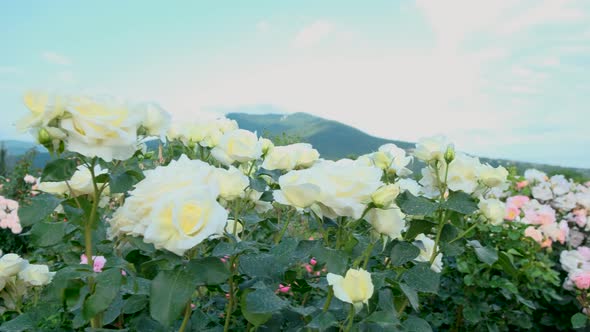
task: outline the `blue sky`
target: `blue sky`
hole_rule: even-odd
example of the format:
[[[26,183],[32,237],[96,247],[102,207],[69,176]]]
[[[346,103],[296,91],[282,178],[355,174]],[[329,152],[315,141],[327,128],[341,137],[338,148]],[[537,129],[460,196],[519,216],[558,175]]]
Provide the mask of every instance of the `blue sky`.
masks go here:
[[[30,88],[73,93],[108,94],[139,101],[157,101],[177,119],[195,118],[205,111],[241,110],[256,111],[307,112],[349,124],[376,136],[413,141],[421,137],[441,133],[449,136],[460,150],[484,156],[499,157],[569,166],[590,167],[590,4],[587,0],[473,1],[258,1],[254,2],[204,1],[151,2],[145,1],[21,1],[1,2],[0,39],[0,139],[28,137],[15,131],[13,123],[27,112],[21,101],[23,92]]]

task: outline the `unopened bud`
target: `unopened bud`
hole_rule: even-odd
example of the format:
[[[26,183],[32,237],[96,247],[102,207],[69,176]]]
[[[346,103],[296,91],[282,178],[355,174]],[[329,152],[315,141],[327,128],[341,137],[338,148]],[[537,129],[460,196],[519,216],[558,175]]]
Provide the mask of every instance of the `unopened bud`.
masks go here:
[[[452,162],[454,160],[455,156],[455,151],[453,145],[449,145],[446,150],[444,156],[444,158],[447,163],[448,164]]]
[[[38,133],[38,135],[37,139],[39,143],[40,144],[45,146],[52,143],[52,141],[51,137],[49,133],[45,128],[41,128]]]

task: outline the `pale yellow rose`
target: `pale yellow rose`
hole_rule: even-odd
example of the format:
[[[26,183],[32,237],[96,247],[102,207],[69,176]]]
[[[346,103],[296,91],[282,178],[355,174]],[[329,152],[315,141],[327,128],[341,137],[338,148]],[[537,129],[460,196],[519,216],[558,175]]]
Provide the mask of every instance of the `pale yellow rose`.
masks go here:
[[[480,167],[479,174],[480,179],[485,186],[492,187],[496,187],[500,186],[506,182],[508,175],[508,171],[504,167],[500,166],[495,168],[489,165],[485,164]]]
[[[368,301],[372,296],[374,292],[374,286],[371,278],[371,274],[362,268],[357,269],[349,269],[346,273],[344,277],[336,274],[330,273],[327,274],[327,278],[328,284],[332,286],[335,297],[344,302],[353,304],[356,307],[362,307],[362,304],[368,304]]]
[[[414,152],[414,156],[419,159],[427,163],[436,160],[443,161],[445,152],[446,152],[447,148],[451,143],[443,136],[439,135],[437,136],[427,137],[419,140],[417,144]]]
[[[49,284],[53,278],[56,272],[50,272],[48,266],[44,265],[33,264],[29,264],[28,266],[18,273],[18,277],[22,280],[29,284],[33,286],[43,286]]]
[[[504,221],[504,217],[506,213],[506,207],[504,203],[497,199],[489,198],[491,199],[486,199],[480,198],[480,202],[478,204],[480,211],[489,221],[493,225],[501,225]]]
[[[277,169],[282,170],[292,170],[296,168],[302,168],[311,166],[319,157],[319,152],[309,144],[305,143],[297,143],[284,146],[276,146],[270,150],[263,163],[262,167],[269,170],[273,170]]]
[[[415,237],[416,244],[420,249],[420,255],[413,260],[419,262],[430,262],[431,257],[433,253],[435,246],[435,242],[424,234],[420,234]],[[431,265],[431,269],[439,274],[442,270],[442,253],[439,252],[436,256],[435,259]],[[437,250],[438,252],[438,245]]]
[[[223,134],[219,141],[219,144],[211,151],[211,155],[220,162],[226,165],[230,165],[236,161],[243,163],[244,162],[255,160],[261,157],[262,153],[262,145],[255,133],[241,129],[237,129]]]
[[[400,187],[396,184],[388,184],[381,187],[371,195],[371,199],[375,206],[381,208],[386,208],[390,206],[394,201],[400,193]]]
[[[366,214],[365,218],[373,227],[377,233],[382,234],[392,239],[402,239],[402,233],[406,228],[405,216],[398,207],[393,207],[389,209],[372,209]]]
[[[7,278],[16,275],[28,265],[28,261],[23,259],[19,255],[12,253],[3,255],[0,259],[0,278]]]

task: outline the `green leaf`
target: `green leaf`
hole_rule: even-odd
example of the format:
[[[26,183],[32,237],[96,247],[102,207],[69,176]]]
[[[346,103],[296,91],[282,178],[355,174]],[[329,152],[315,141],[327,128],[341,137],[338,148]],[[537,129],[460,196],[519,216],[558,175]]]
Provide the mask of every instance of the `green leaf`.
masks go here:
[[[366,318],[366,322],[374,323],[384,329],[392,329],[396,327],[399,323],[397,316],[394,311],[376,311]]]
[[[282,299],[276,295],[273,291],[266,287],[262,288],[259,288],[249,293],[245,296],[246,300],[245,301],[246,307],[249,312],[256,314],[264,314],[273,313],[281,310],[287,306],[287,302]]]
[[[109,175],[109,184],[110,192],[114,194],[115,193],[124,193],[131,189],[137,182],[143,178],[142,174],[132,170],[129,170],[122,173],[115,174]]]
[[[409,270],[402,276],[402,280],[407,283],[407,285],[419,292],[423,292],[436,294],[438,291],[440,279],[440,274],[437,273],[431,270],[427,264],[418,264],[413,267]]]
[[[34,224],[31,230],[31,240],[34,245],[41,247],[48,247],[63,242],[66,231],[68,224],[64,222],[48,222],[42,221]]]
[[[250,178],[250,188],[255,190],[259,192],[264,192],[266,188],[267,184],[262,178],[255,176],[257,177]]]
[[[151,283],[150,306],[150,316],[165,326],[169,326],[178,318],[190,299],[195,287],[192,276],[186,271],[179,268],[172,271],[160,271]]]
[[[480,310],[476,307],[472,305],[471,306],[467,306],[463,307],[462,313],[466,321],[472,324],[475,324],[482,320],[482,318]]]
[[[56,197],[50,194],[44,193],[39,195],[32,198],[30,204],[21,206],[18,211],[20,222],[23,227],[30,226],[44,219],[52,213],[55,209],[63,200]]]
[[[265,253],[258,254],[248,254],[240,256],[240,261],[239,268],[240,272],[251,277],[257,277],[266,278],[271,277],[276,274],[274,263],[275,262],[274,258],[271,254]]]
[[[447,200],[444,204],[444,208],[466,215],[472,214],[474,212],[478,210],[477,204],[473,198],[468,194],[464,192],[460,191],[451,192]]]
[[[245,290],[240,299],[242,312],[247,321],[254,325],[256,327],[260,326],[266,322],[272,317],[272,313],[254,313],[250,311],[247,305],[246,300],[246,296],[250,293],[254,291],[250,289]]]
[[[230,274],[228,267],[217,257],[207,257],[190,261],[187,267],[189,272],[193,277],[193,283],[196,285],[212,285],[224,283],[229,278]]]
[[[313,329],[317,329],[321,331],[327,330],[329,328],[336,325],[337,321],[333,314],[329,312],[321,312],[321,313],[314,317],[309,323],[306,327]]]
[[[132,314],[142,310],[144,309],[149,301],[148,297],[144,295],[132,295],[124,301],[122,309],[122,313],[127,314]]]
[[[475,240],[473,241],[468,241],[469,244],[473,247],[475,251],[477,256],[481,262],[485,263],[491,266],[492,265],[498,260],[498,253],[495,249],[488,246],[484,247],[477,241]]]
[[[402,324],[402,325],[405,331],[412,332],[432,332],[432,329],[428,323],[424,320],[415,316],[410,315]]]
[[[575,313],[571,318],[572,327],[575,329],[581,328],[586,326],[587,324],[587,316],[581,313]]]
[[[122,276],[119,269],[109,269],[98,274],[95,280],[95,288],[93,294],[86,298],[83,305],[83,317],[87,320],[106,310],[116,297],[119,292],[120,284],[121,286]]]
[[[391,260],[391,264],[394,266],[400,266],[412,260],[417,257],[420,253],[420,249],[413,245],[407,242],[399,242],[393,246],[390,256]]]
[[[121,311],[124,303],[121,294],[118,294],[114,301],[113,301],[109,307],[104,313],[102,318],[102,322],[104,325],[108,325],[113,322],[121,315]]]
[[[72,176],[77,170],[77,164],[75,160],[71,159],[57,159],[46,164],[45,168],[43,170],[41,177],[41,182],[59,182],[63,181],[70,180]]]
[[[33,330],[37,327],[36,324],[26,312],[25,314],[17,315],[17,317],[7,322],[3,322],[0,327],[0,331],[5,332],[19,332],[27,330]]]
[[[458,228],[450,224],[445,224],[443,227],[441,234],[440,240],[442,243],[449,242],[455,239],[459,233]]]
[[[328,272],[342,275],[347,271],[348,256],[345,252],[324,247],[318,246],[311,251],[311,255],[315,257],[318,262],[325,262]]]
[[[414,310],[418,310],[419,308],[419,300],[418,295],[415,289],[404,283],[400,283],[399,285],[401,290],[406,296],[409,301],[410,304]]]
[[[417,235],[422,233],[427,234],[431,233],[434,226],[435,225],[431,222],[426,220],[421,220],[415,219],[417,220],[410,220],[409,223],[409,227],[404,236],[404,239],[409,241],[410,240],[414,239]]]
[[[499,252],[498,255],[498,262],[504,271],[513,277],[515,277],[518,275],[518,271],[514,265],[513,264],[511,259],[510,258],[509,254],[508,254],[504,252]]]
[[[405,214],[412,215],[424,215],[426,216],[433,215],[437,208],[437,204],[423,197],[417,197],[413,195],[410,192],[406,191],[399,195],[396,200],[397,204]]]

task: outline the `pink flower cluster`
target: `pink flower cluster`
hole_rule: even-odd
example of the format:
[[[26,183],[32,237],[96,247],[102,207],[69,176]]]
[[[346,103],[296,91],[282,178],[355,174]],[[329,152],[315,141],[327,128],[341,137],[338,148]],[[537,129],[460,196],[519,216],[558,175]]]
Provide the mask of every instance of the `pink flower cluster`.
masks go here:
[[[22,232],[22,228],[18,214],[18,209],[19,205],[18,202],[4,197],[0,195],[0,228],[5,229],[10,229],[13,234],[18,234]]]
[[[99,273],[100,271],[101,273],[103,268],[107,261],[104,256],[92,256],[93,262],[93,271]],[[80,258],[80,264],[88,264],[88,259],[86,255],[82,254]],[[127,274],[122,274],[125,275]]]
[[[531,225],[525,229],[525,236],[530,237],[540,244],[542,248],[550,247],[554,241],[564,244],[567,239],[569,233],[569,229],[566,219],[558,223],[556,212],[550,205],[540,203],[535,199],[531,200],[528,196],[516,195],[508,198],[506,202],[506,214],[505,219],[524,223]]]
[[[564,284],[564,288],[572,290],[574,287],[581,290],[588,290],[590,287],[590,247],[580,246],[576,250],[562,251],[560,255],[560,262],[563,269],[569,274]]]

